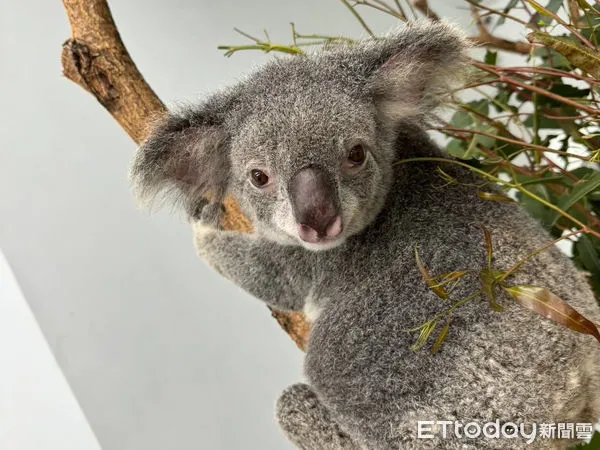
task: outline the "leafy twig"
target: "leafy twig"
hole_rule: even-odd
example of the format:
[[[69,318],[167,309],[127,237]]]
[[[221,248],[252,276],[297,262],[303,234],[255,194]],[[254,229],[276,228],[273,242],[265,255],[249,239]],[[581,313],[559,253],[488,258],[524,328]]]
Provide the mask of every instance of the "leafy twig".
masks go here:
[[[374,33],[372,31],[368,25],[366,23],[362,17],[348,1],[349,0],[340,0],[348,9],[354,16],[364,29],[371,37],[375,37]]]

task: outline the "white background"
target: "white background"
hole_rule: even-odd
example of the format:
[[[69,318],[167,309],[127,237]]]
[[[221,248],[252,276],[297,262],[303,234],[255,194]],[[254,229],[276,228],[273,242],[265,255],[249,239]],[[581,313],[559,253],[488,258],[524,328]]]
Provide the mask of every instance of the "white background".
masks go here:
[[[70,34],[61,1],[35,0],[0,0],[0,243],[19,280],[25,296],[55,356],[104,450],[269,449],[291,448],[273,421],[273,405],[282,388],[301,379],[302,354],[271,318],[263,305],[211,271],[195,256],[188,227],[182,218],[164,213],[151,217],[135,208],[127,182],[127,171],[135,145],[91,96],[61,76],[60,58],[61,44]],[[233,82],[268,57],[253,51],[225,59],[216,45],[247,42],[232,31],[233,25],[258,36],[266,26],[275,40],[289,42],[289,21],[295,21],[299,32],[359,35],[363,32],[354,19],[337,0],[112,0],[113,13],[132,56],[154,89],[165,102],[200,99],[216,88]],[[463,26],[471,22],[467,12],[456,9],[461,0],[430,0],[433,7],[445,17],[461,17]],[[25,342],[15,336],[14,341],[0,343],[0,386],[6,390],[9,380],[5,373],[7,345],[25,348]],[[375,31],[388,30],[394,22],[380,17],[371,23]],[[1,450],[30,450],[16,445]]]

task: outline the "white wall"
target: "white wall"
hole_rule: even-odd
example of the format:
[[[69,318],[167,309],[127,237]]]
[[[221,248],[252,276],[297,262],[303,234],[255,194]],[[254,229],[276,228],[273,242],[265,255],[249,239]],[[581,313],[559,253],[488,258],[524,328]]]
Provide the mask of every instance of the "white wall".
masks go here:
[[[100,447],[78,403],[59,368],[3,255],[0,250],[0,365],[1,369],[0,386],[0,449],[11,450],[30,450],[49,449],[72,450],[100,450]]]
[[[163,213],[152,217],[135,209],[127,183],[127,170],[134,147],[129,138],[91,96],[61,76],[60,45],[70,34],[61,2],[44,0],[0,0],[0,191],[0,242],[46,337],[104,450],[289,448],[273,421],[272,405],[283,387],[300,379],[302,354],[269,316],[265,307],[207,268],[194,254],[189,230],[182,218]],[[195,99],[240,77],[251,66],[267,59],[256,51],[225,59],[215,46],[245,41],[231,30],[235,26],[258,35],[267,26],[276,40],[288,40],[290,21],[295,21],[300,32],[342,33],[358,37],[362,30],[337,0],[112,0],[113,13],[130,52],[152,86],[164,101]],[[443,15],[466,15],[453,9],[461,0],[431,2]],[[394,22],[378,19],[372,27],[379,32],[388,28]]]

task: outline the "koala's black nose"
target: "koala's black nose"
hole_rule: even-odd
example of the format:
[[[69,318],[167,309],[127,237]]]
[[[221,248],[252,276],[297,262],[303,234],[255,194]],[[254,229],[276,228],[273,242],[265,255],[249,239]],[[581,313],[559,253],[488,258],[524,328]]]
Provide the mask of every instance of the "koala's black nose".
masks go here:
[[[334,183],[325,171],[315,166],[309,166],[299,170],[289,183],[289,193],[293,211],[298,227],[298,232],[301,239],[308,242],[317,242],[325,238],[334,238],[342,232],[343,225],[339,210],[339,205],[337,193]]]

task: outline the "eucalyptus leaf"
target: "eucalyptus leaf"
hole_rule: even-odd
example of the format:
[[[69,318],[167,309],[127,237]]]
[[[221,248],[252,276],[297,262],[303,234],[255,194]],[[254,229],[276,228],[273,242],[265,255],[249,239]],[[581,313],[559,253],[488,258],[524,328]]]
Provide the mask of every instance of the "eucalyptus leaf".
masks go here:
[[[574,205],[590,193],[600,188],[600,172],[594,172],[588,177],[584,179],[574,186],[570,193],[566,194],[562,197],[560,199],[557,205],[562,211],[567,211]],[[554,225],[560,217],[560,213],[555,212],[551,218],[550,225]]]
[[[446,339],[448,335],[451,321],[449,319],[446,324],[441,331],[432,349],[432,353],[435,354],[440,348],[443,343]]]
[[[444,287],[439,285],[436,281],[430,274],[428,270],[424,265],[421,260],[417,247],[415,247],[415,258],[417,266],[424,280],[431,290],[439,297],[445,300],[449,299],[449,295]]]
[[[508,203],[516,203],[516,201],[508,196],[496,193],[492,193],[488,192],[478,191],[477,193],[479,198],[483,199],[481,200],[496,201]]]
[[[600,433],[599,431],[595,431],[589,443],[581,443],[577,445],[570,447],[568,447],[572,450],[596,450],[600,449]]]
[[[579,260],[588,271],[597,276],[600,275],[600,256],[589,237],[585,235],[582,235],[575,244],[575,252],[577,253]]]
[[[491,65],[496,65],[498,53],[493,51],[488,50],[485,55],[484,60],[485,63]]]
[[[529,23],[533,25],[539,24],[538,23],[543,20],[544,25],[550,25],[553,20],[552,15],[548,12],[556,13],[563,4],[563,0],[551,0],[544,6],[533,0],[527,0],[527,2],[532,8],[536,10],[536,14],[533,15]]]
[[[524,307],[539,314],[556,323],[578,332],[591,335],[595,337],[600,343],[600,332],[595,324],[586,318],[569,305],[547,289],[535,286],[523,286],[504,287],[505,291]]]
[[[473,120],[470,114],[463,110],[459,110],[454,113],[450,121],[450,125],[454,127],[463,129],[468,127],[473,124]]]
[[[473,151],[469,151],[469,147],[465,142],[455,139],[450,141],[446,148],[448,153],[452,156],[456,158],[463,159],[474,159],[477,155],[477,153],[471,149]],[[469,141],[472,142],[473,140]]]
[[[569,60],[574,66],[583,70],[596,78],[600,78],[600,53],[582,45],[567,37],[557,36],[553,36],[549,34],[540,32],[533,32],[527,36],[528,40],[533,43],[540,43],[555,50]]]

